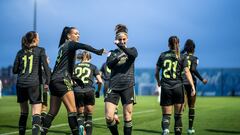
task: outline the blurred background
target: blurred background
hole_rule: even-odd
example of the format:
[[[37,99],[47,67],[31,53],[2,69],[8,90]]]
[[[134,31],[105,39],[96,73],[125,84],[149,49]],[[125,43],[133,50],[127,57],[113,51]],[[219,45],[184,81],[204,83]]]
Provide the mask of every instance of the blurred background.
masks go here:
[[[16,0],[2,0],[0,3],[0,24],[1,28],[0,39],[0,78],[3,86],[2,95],[16,95],[16,90],[15,85],[16,77],[12,73],[12,65],[17,52],[21,47],[21,37],[28,31],[35,30],[39,33],[40,39],[40,46],[45,48],[51,62],[49,67],[53,68],[57,56],[58,46],[60,35],[64,26],[74,26],[78,28],[80,32],[80,42],[89,44],[96,48],[105,48],[109,50],[117,48],[113,43],[115,35],[114,31],[115,25],[121,23],[127,25],[129,32],[129,47],[133,46],[137,48],[139,55],[135,63],[136,71],[136,85],[135,90],[137,95],[154,95],[156,88],[156,83],[154,77],[154,71],[157,60],[161,52],[168,50],[167,40],[170,36],[175,35],[180,38],[180,46],[183,48],[185,41],[190,38],[194,40],[196,44],[196,51],[195,55],[198,57],[200,62],[198,68],[203,77],[209,80],[209,84],[205,85],[198,81],[198,95],[205,96],[240,96],[240,56],[239,52],[240,48],[240,16],[239,11],[240,1],[236,0],[194,0],[183,0],[179,1],[175,0],[130,0],[123,0],[119,1],[107,0],[102,1],[96,0],[26,0],[22,1]],[[92,63],[99,67],[106,61],[106,56],[101,56],[93,55]]]

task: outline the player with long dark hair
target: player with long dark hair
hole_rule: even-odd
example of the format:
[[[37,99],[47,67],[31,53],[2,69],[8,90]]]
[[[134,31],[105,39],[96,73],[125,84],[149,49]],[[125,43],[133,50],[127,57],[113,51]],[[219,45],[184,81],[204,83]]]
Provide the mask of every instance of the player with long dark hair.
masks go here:
[[[43,130],[42,135],[46,134],[54,118],[57,114],[60,108],[61,104],[61,102],[63,102],[67,110],[68,114],[68,122],[71,129],[72,134],[74,135],[78,135],[79,131],[78,129],[77,116],[77,112],[75,103],[75,99],[73,89],[73,70],[75,62],[75,56],[76,50],[81,49],[90,51],[95,53],[96,54],[101,55],[104,53],[104,49],[98,50],[95,49],[88,45],[84,44],[78,42],[80,37],[79,31],[74,27],[65,27],[63,30],[60,40],[59,47],[58,55],[53,71],[51,78],[50,85],[51,98],[50,99],[50,109],[44,120],[43,125]],[[81,80],[74,80],[77,82],[82,84]]]
[[[84,135],[84,128],[86,131],[86,135],[92,135],[92,130],[93,126],[92,121],[92,116],[95,103],[95,89],[94,84],[95,80],[94,79],[95,77],[98,85],[97,91],[100,91],[102,83],[103,83],[101,78],[100,73],[96,66],[90,63],[91,61],[91,55],[88,51],[83,51],[78,59],[80,59],[81,62],[75,65],[74,72],[74,76],[82,80],[83,84],[84,85],[80,86],[74,87],[75,100],[78,111],[78,119],[79,129],[80,135]]]
[[[138,54],[136,49],[135,47],[131,47],[131,48],[127,46],[128,36],[128,30],[126,26],[121,24],[118,24],[115,29],[116,34],[115,39],[115,44],[117,47],[117,49],[110,51],[110,55],[107,59],[107,65],[111,71],[111,75],[109,84],[109,88],[106,94],[105,99],[105,116],[107,125],[112,134],[113,135],[119,135],[116,121],[114,118],[114,113],[118,104],[120,98],[121,96],[121,101],[123,106],[124,128],[124,135],[131,135],[132,131],[132,114],[134,99],[134,87],[135,83],[134,72],[134,63],[136,58]]]
[[[179,46],[179,40],[177,36],[171,36],[168,41],[168,46],[170,50],[162,53],[161,54],[157,62],[156,66],[155,77],[157,81],[159,88],[161,85],[161,99],[160,104],[162,107],[162,130],[163,130],[162,134],[164,135],[168,135],[169,133],[170,120],[172,112],[172,108],[174,107],[174,115],[175,123],[174,127],[175,135],[181,135],[182,133],[182,113],[184,101],[184,93],[182,79],[182,78],[181,74],[184,68],[186,76],[187,77],[190,83],[192,88],[191,95],[194,96],[195,94],[195,89],[189,69],[184,65],[182,64],[186,62],[184,62],[180,55]],[[160,80],[159,75],[159,71],[162,70],[161,81]]]
[[[47,61],[46,60],[45,48],[38,47],[39,42],[39,38],[38,33],[34,31],[30,31],[25,34],[22,39],[22,49],[18,51],[14,62],[13,71],[14,74],[18,74],[17,81],[17,102],[20,103],[21,113],[19,121],[19,135],[24,135],[26,130],[26,126],[28,115],[29,110],[28,101],[29,99],[31,106],[32,104],[32,135],[37,135],[39,131],[41,128],[41,119],[42,97],[42,92],[40,88],[40,86],[42,75],[42,66],[44,71],[46,80],[45,85],[46,83],[45,87],[48,87],[49,82],[50,78],[50,73]]]
[[[207,83],[207,80],[202,77],[199,73],[197,69],[197,66],[199,62],[198,58],[195,55],[194,57],[195,49],[195,44],[193,40],[192,39],[188,39],[185,44],[184,47],[183,51],[181,53],[185,55],[183,57],[186,59],[187,65],[190,70],[193,80],[195,86],[195,90],[196,88],[197,82],[196,77],[205,84]],[[192,134],[196,132],[195,131],[193,128],[193,124],[195,116],[195,110],[196,94],[193,96],[191,96],[191,92],[192,88],[189,82],[185,76],[184,74],[184,87],[186,91],[187,98],[187,102],[189,109],[188,115],[189,121],[188,134]]]

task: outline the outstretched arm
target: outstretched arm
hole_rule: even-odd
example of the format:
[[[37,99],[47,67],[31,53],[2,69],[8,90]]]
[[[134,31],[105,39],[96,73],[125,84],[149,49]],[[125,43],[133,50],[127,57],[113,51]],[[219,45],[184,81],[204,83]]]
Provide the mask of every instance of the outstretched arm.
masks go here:
[[[102,55],[103,54],[105,50],[104,49],[100,49],[100,50],[94,48],[90,45],[85,44],[77,42],[75,42],[71,41],[70,44],[72,44],[74,49],[74,50],[81,49],[89,51],[98,55]]]

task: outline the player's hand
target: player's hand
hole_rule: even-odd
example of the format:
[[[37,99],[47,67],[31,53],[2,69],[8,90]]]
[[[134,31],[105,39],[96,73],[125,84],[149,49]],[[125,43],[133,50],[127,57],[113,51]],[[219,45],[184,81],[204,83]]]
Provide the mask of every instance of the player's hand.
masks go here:
[[[46,83],[44,86],[44,89],[47,93],[49,88],[49,87]]]
[[[98,98],[100,97],[100,92],[98,91],[95,92],[95,97]]]
[[[195,96],[196,92],[195,87],[192,87],[191,96]]]
[[[125,44],[120,42],[119,40],[114,40],[114,44],[115,44],[120,48],[125,47]]]
[[[203,78],[203,82],[202,80],[203,84],[207,84],[208,80],[204,79]]]
[[[107,54],[108,52],[106,49],[102,48],[102,50],[101,48],[97,54],[100,55]]]

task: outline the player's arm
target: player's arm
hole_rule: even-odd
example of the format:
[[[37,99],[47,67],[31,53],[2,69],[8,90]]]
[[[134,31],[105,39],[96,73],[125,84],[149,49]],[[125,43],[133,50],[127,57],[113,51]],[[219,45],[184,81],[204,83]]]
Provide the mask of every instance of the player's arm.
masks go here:
[[[204,79],[203,78],[198,71],[197,68],[198,63],[197,60],[193,62],[191,66],[191,72],[198,77],[199,81],[200,80],[205,84],[208,82],[206,81],[208,80]]]
[[[13,70],[12,70],[14,74],[18,74],[19,72],[19,65],[20,61],[19,63],[18,52],[15,58],[13,66]]]
[[[107,58],[107,63],[106,61],[107,66],[111,69],[116,65],[117,65],[118,61],[119,62],[121,58],[122,57],[126,55],[123,53],[119,55],[118,55],[114,52],[110,52],[110,56],[108,57]]]
[[[138,55],[137,49],[135,47],[131,48],[128,48],[123,45],[119,43],[119,44],[116,45],[127,55],[129,59],[135,59]]]
[[[188,63],[188,59],[186,58],[184,58],[183,63],[184,72],[186,77],[192,88],[191,96],[194,96],[196,93],[195,86],[193,82],[192,76],[190,71]]]
[[[157,82],[158,87],[160,87],[161,86],[160,79],[159,75],[160,69],[157,65],[155,71],[155,78]]]
[[[41,54],[41,58],[42,64],[46,78],[45,77],[46,80],[45,85],[49,85],[50,81],[51,73],[50,69],[48,65],[47,58],[45,51],[44,47],[43,49],[42,47]]]
[[[158,59],[155,70],[155,78],[157,82],[158,87],[162,86],[161,85],[161,84],[160,81],[161,83],[160,79],[160,75],[159,74],[162,66],[163,58],[164,57],[163,54],[161,54]]]
[[[107,51],[103,49],[101,49],[99,50],[92,47],[92,46],[85,44],[77,42],[71,41],[70,44],[71,45],[73,46],[74,50],[82,49],[88,51],[89,51],[98,55],[101,55]]]
[[[99,98],[100,97],[100,93],[103,82],[102,78],[101,77],[100,73],[97,68],[98,67],[95,67],[94,72],[94,74],[96,78],[98,86],[96,93],[95,92],[96,98]]]

